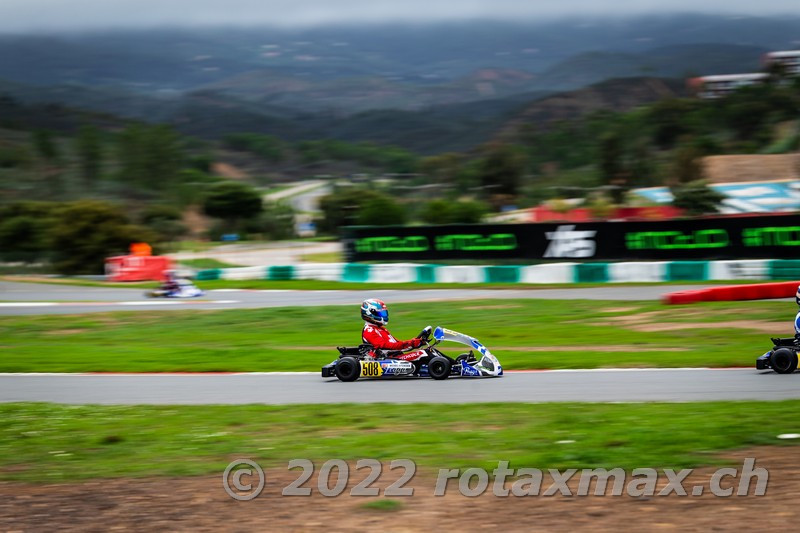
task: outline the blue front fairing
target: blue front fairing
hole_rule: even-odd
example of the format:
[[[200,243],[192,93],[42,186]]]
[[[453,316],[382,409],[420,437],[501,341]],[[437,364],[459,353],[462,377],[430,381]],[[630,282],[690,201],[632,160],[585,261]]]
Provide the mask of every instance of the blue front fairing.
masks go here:
[[[461,363],[461,377],[480,377],[481,375],[480,371],[476,368],[468,364],[466,361],[462,360]]]

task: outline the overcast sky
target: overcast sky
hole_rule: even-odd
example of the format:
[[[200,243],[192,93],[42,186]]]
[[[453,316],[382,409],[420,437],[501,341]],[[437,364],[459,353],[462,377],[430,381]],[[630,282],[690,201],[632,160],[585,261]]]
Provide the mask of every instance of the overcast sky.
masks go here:
[[[0,0],[0,32],[100,29],[123,27],[238,25],[259,25],[304,26],[321,24],[387,21],[440,21],[484,18],[516,20],[588,15],[635,15],[647,13],[692,12],[763,15],[782,14],[800,14],[800,0],[615,0],[406,0]]]

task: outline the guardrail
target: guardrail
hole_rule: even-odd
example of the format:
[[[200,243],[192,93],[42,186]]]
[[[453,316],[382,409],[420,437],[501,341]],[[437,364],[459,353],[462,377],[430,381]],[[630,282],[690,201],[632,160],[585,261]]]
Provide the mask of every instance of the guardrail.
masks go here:
[[[798,286],[798,281],[740,285],[734,286],[725,286],[669,293],[664,296],[663,303],[677,305],[689,304],[705,301],[731,301],[788,298],[795,296]]]
[[[405,263],[304,263],[295,265],[246,267],[202,270],[197,273],[197,280],[316,280],[392,284],[399,283],[515,283],[542,284],[591,282],[596,283],[751,280],[800,280],[800,260],[760,260],[751,260],[640,262],[597,262],[583,263],[571,262],[530,265],[448,265]]]

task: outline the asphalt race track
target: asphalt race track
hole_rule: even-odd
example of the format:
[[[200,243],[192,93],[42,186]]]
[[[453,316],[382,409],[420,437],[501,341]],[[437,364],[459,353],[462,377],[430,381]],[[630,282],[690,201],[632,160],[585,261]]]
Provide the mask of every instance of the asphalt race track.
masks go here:
[[[616,370],[592,370],[511,372],[500,378],[477,379],[454,378],[438,382],[428,379],[395,378],[344,383],[334,379],[324,379],[317,373],[110,375],[96,374],[0,375],[0,402],[39,401],[73,404],[262,404],[387,403],[420,403],[476,404],[491,402],[522,402],[526,403],[564,401],[589,402],[674,402],[728,400],[779,400],[800,397],[800,374],[782,375],[750,369],[620,369]]]
[[[625,286],[608,286],[591,288],[543,289],[506,289],[500,290],[478,289],[387,290],[332,290],[318,291],[221,289],[210,291],[200,299],[150,299],[145,297],[143,289],[88,287],[52,284],[0,282],[0,315],[69,314],[131,310],[173,310],[200,309],[209,310],[276,307],[303,305],[357,305],[367,298],[380,298],[392,303],[499,298],[522,299],[581,299],[642,301],[657,300],[669,292],[702,288],[702,285],[681,286],[675,285]]]
[[[335,379],[324,379],[317,373],[177,374],[8,374],[0,375],[0,402],[41,401],[75,404],[236,404],[367,403],[415,403],[544,402],[559,401],[610,402],[744,400],[773,400],[800,398],[800,375],[784,376],[752,369],[699,369],[615,369],[527,372],[510,372],[498,379],[450,379],[441,382],[425,379],[360,380],[353,383],[342,383]],[[569,289],[469,290],[462,289],[410,290],[273,291],[225,290],[210,291],[203,299],[187,300],[146,299],[141,289],[84,287],[50,284],[0,282],[0,315],[43,314],[59,313],[64,314],[125,310],[224,309],[316,305],[354,305],[369,297],[378,297],[393,302],[510,298],[626,300],[630,301],[655,300],[669,292],[702,287],[698,285],[611,286]]]

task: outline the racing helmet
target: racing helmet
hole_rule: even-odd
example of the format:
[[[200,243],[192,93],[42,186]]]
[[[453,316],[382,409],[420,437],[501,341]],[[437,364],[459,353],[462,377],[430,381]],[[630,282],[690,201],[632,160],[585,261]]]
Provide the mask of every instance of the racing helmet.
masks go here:
[[[800,305],[800,287],[799,285],[796,294],[796,302],[799,307]]]
[[[369,299],[362,302],[361,309],[361,317],[367,322],[382,326],[388,323],[389,317],[387,306],[383,301],[376,299]]]

